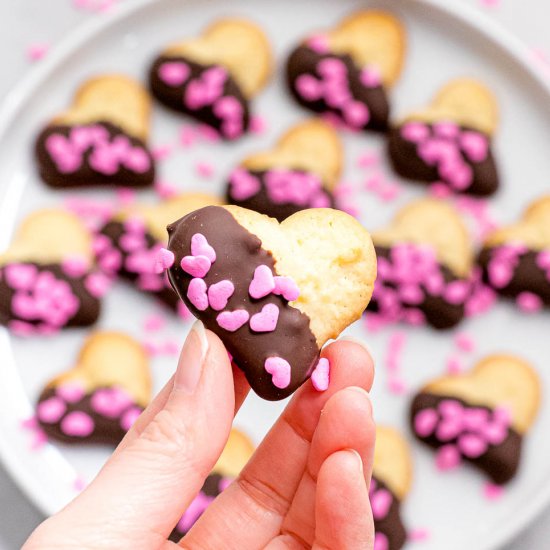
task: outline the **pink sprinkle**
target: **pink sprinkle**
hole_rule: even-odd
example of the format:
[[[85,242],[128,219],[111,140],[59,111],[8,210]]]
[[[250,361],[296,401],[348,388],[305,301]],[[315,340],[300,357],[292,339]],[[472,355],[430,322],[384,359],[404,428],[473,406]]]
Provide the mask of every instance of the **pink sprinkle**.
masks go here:
[[[250,327],[252,331],[261,333],[266,332],[273,332],[276,328],[280,311],[277,305],[270,303],[263,306],[261,311],[251,316],[250,321]]]
[[[75,491],[80,492],[84,490],[87,486],[88,485],[86,481],[80,476],[78,476],[74,479],[73,483],[73,487]]]
[[[92,296],[96,298],[101,298],[107,293],[110,288],[112,283],[112,279],[101,273],[90,273],[86,278],[84,282],[86,289],[90,294]]]
[[[464,370],[460,360],[456,357],[452,357],[448,359],[447,364],[447,372],[450,374],[458,374],[462,372]]]
[[[21,420],[20,424],[23,429],[29,430],[33,430],[39,427],[38,426],[37,420],[35,416],[33,416],[28,418]]]
[[[417,528],[409,531],[407,539],[413,542],[421,542],[426,541],[430,539],[431,535],[429,530],[425,528]]]
[[[463,332],[457,333],[454,339],[456,345],[461,351],[468,352],[474,352],[476,345],[474,339],[469,335]]]
[[[162,348],[162,350],[164,354],[171,356],[175,356],[179,355],[181,348],[181,347],[180,343],[176,340],[167,340],[163,343]]]
[[[211,262],[206,256],[202,255],[196,256],[186,256],[181,260],[180,264],[182,269],[187,273],[194,277],[199,278],[203,278],[209,271],[211,267]]]
[[[69,403],[75,403],[81,400],[85,395],[86,391],[83,385],[78,382],[74,381],[64,383],[56,388],[56,394],[65,401]]]
[[[155,266],[155,273],[159,274],[172,267],[175,261],[175,256],[173,252],[165,248],[161,248],[159,251]]]
[[[429,190],[430,193],[433,197],[442,199],[448,197],[453,194],[451,190],[445,183],[437,182],[430,185]]]
[[[251,133],[258,134],[262,134],[266,132],[267,128],[267,122],[265,118],[260,115],[252,115],[250,119],[249,128]]]
[[[168,158],[173,152],[173,145],[168,144],[166,145],[162,145],[154,147],[151,152],[154,159],[157,160],[164,160]]]
[[[211,308],[217,311],[223,310],[227,305],[229,298],[233,295],[235,288],[232,282],[228,280],[223,280],[211,285],[208,289],[208,302]]]
[[[496,501],[500,499],[504,496],[504,487],[488,482],[483,486],[483,494],[484,498],[490,501]]]
[[[144,330],[148,332],[155,332],[161,330],[165,326],[166,322],[165,318],[161,315],[157,314],[151,314],[145,319],[144,324]]]
[[[27,47],[26,53],[27,57],[30,61],[37,61],[42,59],[48,53],[49,49],[49,45],[44,43],[35,43],[31,44]]]
[[[215,143],[219,142],[221,138],[219,133],[215,129],[208,125],[204,124],[199,124],[197,127],[198,136],[205,141],[211,143]]]
[[[53,424],[59,421],[62,417],[66,410],[66,404],[59,398],[54,396],[39,403],[37,407],[37,415],[40,421],[49,424]]]
[[[205,179],[208,179],[212,177],[214,173],[214,167],[211,163],[205,162],[197,162],[195,165],[195,170],[198,176]]]
[[[446,471],[451,470],[456,468],[460,465],[461,461],[460,453],[457,448],[453,445],[444,445],[437,451],[436,458],[436,467],[441,471]]]
[[[194,145],[197,137],[197,133],[194,127],[189,125],[183,125],[180,130],[180,142],[183,148],[189,148]]]
[[[517,305],[520,309],[522,311],[526,313],[534,313],[538,312],[542,309],[543,305],[542,299],[538,296],[530,292],[522,292],[517,296],[516,301]]]
[[[311,376],[312,383],[315,389],[320,392],[326,391],[328,389],[330,381],[330,364],[328,359],[324,358],[320,358],[318,363],[313,372]]]
[[[398,198],[400,194],[401,190],[397,185],[393,184],[389,184],[382,187],[379,192],[380,198],[385,202],[390,202]]]
[[[42,429],[36,429],[33,434],[33,439],[32,439],[30,448],[34,451],[41,449],[48,441],[46,434]]]
[[[86,413],[79,411],[73,411],[63,418],[60,427],[62,432],[69,436],[76,437],[87,437],[94,431],[95,427],[93,419]]]
[[[377,152],[371,151],[367,151],[359,156],[357,160],[357,166],[361,168],[368,168],[373,167],[379,164],[380,158]]]
[[[249,313],[245,310],[241,309],[230,312],[226,311],[222,312],[218,315],[216,319],[219,326],[230,332],[235,332],[248,322],[249,318]]]
[[[194,277],[190,282],[187,291],[187,297],[191,303],[196,309],[200,311],[204,311],[208,308],[209,302],[207,291],[207,286],[205,282],[202,278]]]
[[[272,292],[275,288],[275,281],[271,269],[266,265],[260,265],[255,269],[252,281],[249,286],[249,293],[252,298],[257,299],[263,298]]]
[[[205,236],[200,233],[197,233],[192,236],[191,241],[191,252],[193,256],[205,256],[213,264],[216,260],[216,253],[214,249],[208,242]]]
[[[383,179],[382,175],[378,174],[369,177],[365,182],[364,186],[367,191],[372,191],[376,192],[382,187],[383,183]]]
[[[192,318],[193,317],[187,306],[182,302],[178,302],[177,309],[177,314],[180,319],[184,320],[188,320]]]
[[[265,362],[265,370],[272,375],[272,383],[278,388],[283,389],[289,386],[291,381],[291,367],[287,360],[280,357],[268,357]]]
[[[388,391],[394,395],[401,396],[399,395],[404,395],[407,391],[406,385],[404,381],[396,377],[390,376],[388,380]]]

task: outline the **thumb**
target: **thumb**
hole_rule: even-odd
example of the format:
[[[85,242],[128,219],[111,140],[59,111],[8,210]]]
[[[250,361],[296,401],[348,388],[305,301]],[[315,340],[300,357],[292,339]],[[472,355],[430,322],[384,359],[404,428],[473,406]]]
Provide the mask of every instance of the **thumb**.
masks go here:
[[[102,544],[100,548],[149,548],[160,547],[197,493],[219,457],[228,438],[234,413],[234,392],[232,370],[227,353],[220,340],[197,320],[190,331],[182,350],[174,380],[165,403],[139,435],[114,454],[88,488],[60,514],[51,520],[63,521],[65,531],[80,526],[81,532],[96,533]]]

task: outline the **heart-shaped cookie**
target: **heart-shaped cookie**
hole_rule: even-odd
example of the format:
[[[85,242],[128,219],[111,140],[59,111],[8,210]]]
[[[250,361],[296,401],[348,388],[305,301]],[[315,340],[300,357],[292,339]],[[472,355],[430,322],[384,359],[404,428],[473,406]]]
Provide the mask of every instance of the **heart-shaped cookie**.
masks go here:
[[[550,196],[545,196],[532,203],[519,222],[497,229],[487,237],[478,259],[483,271],[485,281],[502,296],[516,299],[520,307],[530,310],[536,310],[543,306],[550,306]]]
[[[155,59],[150,70],[149,81],[153,95],[162,103],[173,110],[187,114],[217,130],[223,138],[230,140],[240,137],[248,130],[250,117],[249,102],[265,85],[272,68],[272,56],[270,46],[264,33],[258,26],[248,20],[227,18],[218,20],[206,28],[200,36],[170,45]]]
[[[375,548],[390,550],[399,550],[406,542],[407,534],[401,518],[401,504],[409,492],[412,479],[412,459],[408,444],[402,435],[391,427],[377,425],[373,472],[369,493],[375,528]]]
[[[374,130],[383,131],[387,129],[390,109],[387,92],[398,78],[402,68],[406,40],[405,31],[400,21],[385,11],[360,11],[349,16],[333,29],[311,35],[290,54],[287,63],[287,80],[290,91],[299,104],[315,112],[326,114],[336,118],[355,130]]]
[[[465,315],[465,304],[471,293],[471,277],[473,254],[467,229],[456,210],[447,203],[434,199],[421,199],[406,206],[398,213],[390,226],[372,234],[378,260],[378,276],[369,310],[375,313],[380,320],[386,323],[405,322],[415,325],[427,323],[438,329],[445,329],[457,325]]]
[[[472,463],[483,471],[497,484],[504,484],[513,478],[519,466],[523,436],[528,432],[538,412],[541,391],[539,377],[530,364],[520,358],[508,355],[494,355],[483,359],[470,373],[444,376],[429,383],[415,396],[411,406],[411,427],[417,438],[437,450],[437,463],[440,468],[447,469],[457,466],[463,459]]]
[[[96,322],[100,311],[100,298],[107,289],[105,277],[93,270],[92,239],[90,233],[77,217],[63,210],[47,209],[33,212],[22,222],[9,249],[0,255],[0,323],[21,335],[54,333],[65,327],[86,326]]]
[[[376,274],[376,260],[370,236],[354,218],[340,211],[329,209],[310,209],[300,211],[279,224],[275,219],[235,206],[211,206],[193,212],[167,227],[170,235],[168,249],[174,256],[174,261],[168,272],[171,283],[193,314],[203,321],[207,328],[218,334],[258,395],[269,400],[283,399],[297,389],[311,374],[318,362],[319,351],[328,339],[336,338],[343,329],[360,317],[370,298]]]
[[[226,446],[212,472],[206,479],[199,493],[192,502],[170,535],[169,539],[177,543],[190,529],[214,500],[239,474],[254,452],[254,446],[247,436],[236,429],[232,429]]]
[[[127,187],[144,187],[153,184],[155,173],[154,161],[146,145],[148,133],[150,112],[150,100],[146,91],[137,81],[121,75],[105,75],[88,80],[79,88],[69,110],[55,117],[38,136],[35,146],[35,153],[41,178],[51,187],[62,188],[101,185],[119,185]]]
[[[181,310],[182,303],[171,287],[163,267],[156,266],[160,251],[167,243],[166,226],[175,219],[204,206],[221,203],[215,196],[198,193],[187,193],[170,198],[155,205],[147,204],[133,205],[120,212],[101,229],[94,239],[94,248],[97,263],[101,270],[111,277],[119,276],[131,282],[142,292],[153,295],[174,311]]]
[[[123,437],[149,402],[151,395],[151,382],[147,354],[141,345],[129,336],[116,332],[98,332],[88,337],[81,350],[74,367],[51,380],[41,393],[36,406],[36,419],[48,437],[67,443],[102,443],[116,445]]]
[[[282,221],[289,216],[305,208],[334,207],[334,199],[331,192],[336,184],[341,171],[343,156],[342,146],[337,134],[328,124],[318,120],[310,120],[293,127],[280,138],[274,149],[249,156],[230,174],[226,196],[228,203],[251,209]]]
[[[495,162],[491,149],[491,139],[498,123],[498,103],[492,92],[479,82],[469,79],[458,79],[452,81],[442,88],[431,103],[426,109],[412,113],[403,122],[392,129],[389,135],[388,146],[389,157],[396,172],[405,178],[428,184],[439,182],[444,184],[454,192],[482,196],[487,196],[495,193],[499,185],[499,179]]]

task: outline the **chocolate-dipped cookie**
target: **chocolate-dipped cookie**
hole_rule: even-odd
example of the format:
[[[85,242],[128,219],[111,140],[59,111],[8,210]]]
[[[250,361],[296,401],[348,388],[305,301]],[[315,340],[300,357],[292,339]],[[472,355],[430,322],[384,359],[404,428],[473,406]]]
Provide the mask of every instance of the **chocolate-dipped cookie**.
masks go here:
[[[256,24],[244,19],[227,18],[218,20],[207,27],[200,36],[169,45],[154,61],[149,71],[149,81],[152,94],[165,106],[175,111],[186,114],[214,128],[224,139],[233,140],[242,136],[249,129],[250,115],[250,101],[265,85],[271,71],[272,59],[270,46],[264,33]]]
[[[478,258],[486,283],[502,296],[515,299],[520,307],[531,311],[539,309],[543,306],[550,307],[550,195],[537,200],[529,206],[519,222],[497,229],[487,237]]]
[[[465,304],[471,293],[472,286],[471,277],[473,255],[467,230],[459,215],[451,205],[435,199],[423,199],[411,203],[402,209],[387,228],[374,232],[373,236],[378,262],[378,274],[372,299],[366,312],[372,312],[384,323],[406,322],[413,325],[428,324],[437,329],[447,329],[459,324],[465,314]]]
[[[407,538],[407,533],[401,518],[401,505],[409,492],[412,479],[412,460],[409,446],[401,434],[392,428],[385,426],[377,425],[373,472],[369,493],[375,528],[375,549],[390,550],[398,550],[404,546]]]
[[[39,425],[49,438],[66,443],[75,444],[89,443],[117,445],[150,401],[151,381],[147,354],[140,344],[125,334],[116,332],[97,332],[88,338],[81,349],[74,367],[51,380],[41,393],[36,406],[36,417]]]
[[[242,369],[255,392],[265,399],[276,400],[285,398],[307,380],[319,363],[322,369],[327,370],[326,359],[319,361],[320,349],[328,339],[337,337],[342,330],[359,317],[369,301],[376,273],[376,261],[370,236],[354,218],[340,211],[329,209],[311,209],[298,212],[281,223],[255,212],[231,205],[206,207],[189,214],[168,227],[169,236],[167,269],[171,283],[193,314],[221,338],[238,366]]]
[[[52,334],[64,328],[91,325],[97,321],[100,311],[100,299],[107,289],[107,282],[104,276],[93,269],[92,236],[79,219],[74,215],[62,210],[49,209],[37,211],[27,216],[21,224],[11,245],[0,257],[0,323],[19,335]]]
[[[111,277],[118,276],[131,282],[142,292],[154,296],[174,311],[178,311],[183,304],[172,288],[163,269],[157,269],[157,261],[160,251],[167,243],[166,226],[175,219],[199,208],[220,203],[216,196],[198,193],[187,193],[170,198],[155,205],[140,204],[129,207],[118,213],[102,227],[94,239],[94,249],[98,266],[105,273]]]
[[[232,483],[254,452],[254,445],[242,432],[232,429],[226,446],[212,472],[206,479],[199,493],[191,503],[170,535],[169,540],[176,543],[190,530],[193,525],[221,492]]]
[[[449,469],[458,466],[463,459],[479,468],[496,484],[506,484],[516,475],[520,461],[523,436],[528,432],[537,414],[540,402],[540,382],[538,376],[529,363],[519,358],[508,355],[494,355],[483,359],[470,373],[444,376],[429,383],[421,389],[414,398],[411,405],[411,428],[418,439],[437,450],[437,464],[442,469]]]
[[[401,123],[392,128],[389,134],[388,145],[389,157],[395,171],[404,178],[425,184],[442,183],[454,192],[483,197],[495,194],[499,185],[498,171],[491,149],[491,142],[498,123],[498,103],[492,92],[479,82],[468,79],[458,79],[450,82],[440,90],[430,105],[425,109],[411,114]]]
[[[230,175],[226,195],[228,203],[237,205],[275,218],[280,221],[301,210],[308,208],[334,207],[335,203],[332,193],[341,172],[343,157],[342,145],[335,131],[327,124],[318,120],[309,120],[293,127],[282,136],[272,150],[254,154],[246,158]]]
[[[150,97],[137,81],[121,75],[105,75],[88,80],[78,90],[70,109],[56,116],[40,133],[35,144],[35,153],[39,172],[45,183],[54,188],[101,186],[107,185],[140,188],[149,186],[153,183],[155,175],[154,161],[147,145],[150,111]]]
[[[368,130],[385,131],[388,127],[390,110],[388,91],[400,75],[405,49],[405,32],[401,22],[389,13],[374,10],[356,12],[343,20],[334,28],[311,35],[293,50],[287,61],[287,81],[290,92],[300,105],[315,112],[328,115],[356,130]]]

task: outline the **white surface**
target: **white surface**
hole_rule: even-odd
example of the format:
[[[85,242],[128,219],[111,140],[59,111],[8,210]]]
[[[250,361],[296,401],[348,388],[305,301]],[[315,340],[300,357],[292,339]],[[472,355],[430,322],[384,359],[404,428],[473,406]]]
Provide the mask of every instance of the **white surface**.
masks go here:
[[[500,219],[513,219],[524,203],[545,188],[550,159],[545,159],[545,139],[550,128],[550,117],[540,107],[541,94],[536,87],[526,85],[526,75],[514,66],[504,67],[496,51],[462,28],[448,28],[439,17],[427,18],[422,10],[402,10],[409,16],[411,43],[406,71],[394,94],[398,112],[422,103],[431,90],[450,76],[466,72],[480,75],[494,85],[502,102],[503,122],[497,145],[502,160],[505,190],[495,202]],[[165,41],[189,30],[197,29],[216,12],[214,3],[188,2],[191,7],[201,5],[200,16],[174,26],[171,18],[156,12],[147,18],[139,17],[116,35],[110,34],[71,60],[47,83],[40,87],[39,100],[33,101],[0,151],[0,181],[9,182],[16,168],[23,168],[23,178],[28,179],[24,211],[29,211],[44,200],[59,200],[46,192],[29,169],[27,145],[40,121],[65,104],[77,82],[91,71],[103,71],[123,68],[138,76],[153,53]],[[446,528],[444,520],[434,525],[434,500],[426,494],[427,483],[440,498],[435,505],[451,513],[456,509],[458,514],[453,520],[458,537],[483,532],[482,522],[489,514],[495,520],[489,532],[468,541],[456,538],[451,542],[441,539],[415,546],[421,548],[479,547],[480,540],[494,540],[511,521],[506,519],[511,509],[526,510],[541,486],[548,486],[547,471],[550,455],[543,427],[547,424],[550,411],[546,408],[529,443],[521,477],[501,503],[488,505],[481,498],[481,478],[470,470],[442,477],[431,477],[432,463],[430,455],[415,447],[416,477],[421,479],[405,507],[407,520],[411,527],[429,527],[435,536]],[[65,1],[56,6],[57,20],[41,1],[16,2],[11,6],[0,6],[0,15],[7,30],[0,38],[0,52],[6,52],[4,85],[22,75],[26,69],[22,53],[18,63],[14,62],[14,52],[20,53],[29,42],[55,37],[54,27],[60,37],[79,17]],[[548,317],[529,319],[511,328],[512,313],[510,308],[502,307],[494,314],[469,323],[463,328],[473,334],[490,325],[494,334],[484,336],[478,354],[496,350],[503,334],[513,336],[505,349],[522,352],[541,366],[541,358],[549,355],[542,340],[533,342],[532,336],[548,325]],[[37,365],[35,359],[44,349],[44,341],[24,345],[16,341],[14,348],[27,391],[34,397],[46,379],[69,362],[78,348],[82,334],[77,332],[48,343],[48,364]],[[451,349],[450,338],[431,339],[426,332],[409,339],[403,364],[406,378],[410,381],[437,373]],[[5,532],[7,548],[16,548],[38,518],[6,480],[7,494],[0,492],[0,537]],[[291,121],[299,118],[302,112],[288,102],[278,81],[256,102],[257,112],[267,114],[271,131],[260,139],[265,145]],[[309,18],[294,16],[285,26],[286,34],[271,32],[278,45],[279,59],[284,50],[301,32],[303,20],[313,27],[329,21],[357,2],[332,2],[317,0],[316,5],[325,4],[328,9],[308,11]],[[374,396],[378,419],[388,421],[401,415],[406,401],[388,395],[384,390],[383,369],[379,368]],[[213,153],[193,148],[195,159],[219,158],[216,164],[220,169],[216,181],[221,181],[229,166],[246,151],[259,146],[248,141]],[[108,308],[124,307],[126,297],[132,299],[135,323],[125,327],[139,336],[141,320],[152,307],[146,300],[134,300],[129,289],[120,286],[109,300]],[[161,111],[155,115],[155,143],[174,140],[178,125]],[[529,21],[544,20],[544,13],[534,14],[525,8],[525,2],[519,15],[503,10],[501,17],[507,17],[532,38]],[[83,461],[79,451],[71,451],[67,456],[79,471],[88,477],[104,455],[99,451]],[[163,172],[175,181],[178,174],[190,173],[190,155],[180,154],[163,165]],[[509,548],[544,548],[545,532],[531,529],[529,538],[524,536]],[[379,205],[365,196],[371,205],[362,209],[372,227],[389,218],[392,207],[377,215]],[[350,168],[358,152],[379,140],[361,137],[348,140]],[[274,417],[276,407],[253,400],[240,425],[254,429],[246,420],[252,407],[264,416]],[[380,364],[388,332],[369,340]],[[62,485],[43,490],[61,497],[69,492],[72,474],[68,472]],[[267,108],[274,101],[284,101],[288,110],[284,116],[270,117]],[[171,361],[156,361],[154,367],[158,384],[171,368]],[[57,452],[48,449],[45,464],[60,464]],[[20,465],[35,459],[22,448],[18,454]],[[283,17],[288,1],[269,5]],[[105,315],[101,326],[116,327],[116,318]],[[421,191],[409,188],[401,202]],[[293,5],[294,13],[311,2],[300,2]],[[517,136],[530,145],[520,151]],[[14,431],[13,437],[22,445],[20,430]],[[39,21],[48,20],[48,36]],[[530,350],[522,350],[522,342],[530,341]],[[137,61],[124,65],[130,53]],[[28,25],[32,20],[37,27],[35,35]],[[359,175],[351,171],[349,179],[357,181]],[[267,19],[266,14],[257,13],[259,22]],[[177,2],[167,2],[177,14]],[[13,407],[23,407],[23,403],[14,399]],[[155,32],[145,32],[145,21]],[[550,42],[541,32],[541,44]],[[425,349],[431,349],[428,365]],[[466,48],[455,45],[467,40]],[[15,533],[14,524],[21,524]]]

